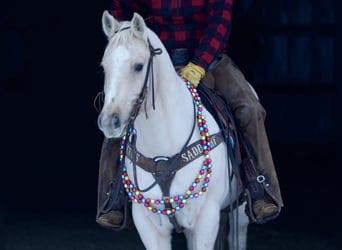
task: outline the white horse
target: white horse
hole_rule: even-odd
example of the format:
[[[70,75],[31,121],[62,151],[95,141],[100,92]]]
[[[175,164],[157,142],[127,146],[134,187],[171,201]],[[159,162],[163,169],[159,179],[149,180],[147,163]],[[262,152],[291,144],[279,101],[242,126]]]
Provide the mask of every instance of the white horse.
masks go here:
[[[140,15],[135,13],[131,21],[119,22],[105,10],[102,19],[103,30],[108,39],[108,44],[105,50],[102,62],[105,75],[104,93],[105,93],[104,105],[97,124],[107,138],[123,138],[123,150],[130,144],[130,158],[122,152],[121,159],[124,172],[122,177],[128,195],[132,202],[132,212],[134,223],[145,247],[150,250],[171,250],[171,238],[175,225],[183,229],[187,240],[188,249],[199,250],[213,249],[218,232],[221,210],[237,199],[236,182],[235,178],[229,179],[231,164],[227,154],[225,142],[215,145],[215,141],[210,141],[209,135],[217,134],[220,129],[212,116],[198,101],[195,89],[178,75],[165,48],[157,35],[148,28]],[[231,221],[239,217],[239,222],[234,225],[230,221],[230,228],[229,243],[230,249],[246,249],[248,219],[243,205],[232,211]],[[139,157],[153,159],[157,162],[170,158],[174,161],[190,161],[186,166],[175,170],[174,162],[167,164],[166,170],[157,176],[139,165]],[[168,197],[165,196],[160,184],[164,176],[172,172],[173,176],[167,189]],[[184,151],[187,146],[198,141],[202,146],[202,150],[198,145]],[[233,230],[238,237],[232,235]]]

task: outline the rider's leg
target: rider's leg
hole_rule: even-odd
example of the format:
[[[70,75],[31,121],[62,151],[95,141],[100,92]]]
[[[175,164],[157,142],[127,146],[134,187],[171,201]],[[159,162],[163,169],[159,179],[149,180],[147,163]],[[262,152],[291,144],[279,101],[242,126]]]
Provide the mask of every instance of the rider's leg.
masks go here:
[[[119,167],[118,163],[120,146],[120,140],[108,139],[106,138],[103,142],[101,152],[99,164],[98,191],[97,211],[96,222],[102,226],[109,228],[116,228],[121,226],[123,221],[123,213],[120,207],[115,208],[111,207],[113,203],[113,199],[118,199],[118,197],[113,197],[116,196],[123,195],[121,190],[115,190],[115,188],[118,188],[118,182],[121,182]]]
[[[261,221],[268,216],[279,213],[283,203],[277,176],[275,169],[264,124],[266,112],[254,94],[250,86],[239,69],[235,66],[229,57],[223,56],[211,73],[214,77],[215,89],[221,92],[233,111],[239,126],[243,135],[250,145],[256,158],[256,166],[258,174],[266,177],[266,181],[264,185],[266,193],[264,197],[259,197],[253,201],[253,208],[256,219]]]

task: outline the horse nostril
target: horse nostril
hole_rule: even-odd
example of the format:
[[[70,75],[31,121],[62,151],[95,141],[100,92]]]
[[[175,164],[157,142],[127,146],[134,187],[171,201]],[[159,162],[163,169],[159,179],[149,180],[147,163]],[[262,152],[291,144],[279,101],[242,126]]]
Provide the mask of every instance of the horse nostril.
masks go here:
[[[102,121],[102,117],[101,113],[98,117],[97,122],[98,127],[101,129],[103,129]]]
[[[120,127],[121,125],[120,119],[118,115],[116,114],[114,114],[112,120],[112,124],[114,129],[116,129]]]

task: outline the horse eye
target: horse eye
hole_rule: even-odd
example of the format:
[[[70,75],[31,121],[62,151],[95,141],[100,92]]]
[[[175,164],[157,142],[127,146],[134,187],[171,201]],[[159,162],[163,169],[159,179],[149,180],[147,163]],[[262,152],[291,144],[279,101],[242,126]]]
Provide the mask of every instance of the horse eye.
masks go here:
[[[134,65],[134,71],[138,72],[142,71],[144,65],[140,63],[138,63]]]

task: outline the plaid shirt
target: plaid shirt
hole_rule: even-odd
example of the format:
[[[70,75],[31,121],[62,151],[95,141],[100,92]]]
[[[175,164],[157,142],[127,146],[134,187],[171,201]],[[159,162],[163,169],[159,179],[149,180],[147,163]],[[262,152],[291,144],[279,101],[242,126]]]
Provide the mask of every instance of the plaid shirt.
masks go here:
[[[218,54],[226,51],[227,44],[231,29],[231,21],[233,0],[170,0],[166,1],[156,0],[113,0],[112,13],[114,17],[120,20],[130,20],[135,11],[144,17],[149,27],[158,35],[170,54],[174,49],[181,48],[186,48],[189,50],[192,62],[202,67],[207,71],[209,66]]]

